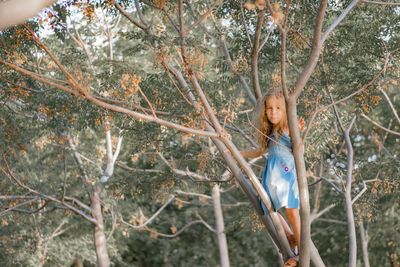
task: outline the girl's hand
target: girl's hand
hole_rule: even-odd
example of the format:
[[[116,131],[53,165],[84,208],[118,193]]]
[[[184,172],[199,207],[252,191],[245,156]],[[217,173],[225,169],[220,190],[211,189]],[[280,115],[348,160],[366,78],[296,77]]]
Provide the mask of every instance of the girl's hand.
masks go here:
[[[298,126],[300,133],[304,128],[305,122],[303,118],[304,117],[300,117],[298,121]]]

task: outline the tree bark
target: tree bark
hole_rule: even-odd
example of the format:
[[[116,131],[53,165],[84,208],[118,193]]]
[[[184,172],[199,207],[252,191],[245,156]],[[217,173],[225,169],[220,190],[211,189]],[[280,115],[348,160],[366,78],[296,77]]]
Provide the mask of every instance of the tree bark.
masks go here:
[[[364,227],[363,220],[361,219],[360,225],[359,230],[360,228],[360,236],[362,249],[363,255],[364,266],[366,267],[370,267],[369,261],[368,250],[368,234]]]
[[[293,153],[297,175],[298,187],[299,187],[300,203],[301,231],[300,251],[301,259],[301,266],[308,267],[309,265],[311,246],[311,236],[310,211],[309,196],[308,185],[306,177],[307,177],[305,169],[304,154],[302,143],[298,126],[297,111],[296,102],[296,98],[290,97],[287,101],[287,114],[289,123],[290,135],[293,146]]]
[[[98,184],[94,190],[93,196],[91,196],[92,216],[96,219],[97,223],[94,228],[94,235],[96,251],[98,264],[99,267],[109,267],[110,263],[108,254],[107,249],[107,242],[106,237],[104,231],[104,226],[102,213],[101,209],[100,198],[100,194],[102,187]]]
[[[217,232],[218,240],[220,255],[221,266],[224,267],[228,267],[230,266],[229,259],[227,242],[225,233],[224,232],[224,225],[223,214],[221,206],[220,195],[220,190],[218,184],[215,184],[212,190],[212,195],[214,210],[216,221],[216,228]]]
[[[354,216],[352,206],[352,199],[351,195],[352,181],[353,159],[353,149],[352,144],[350,138],[350,131],[354,122],[356,117],[354,117],[350,123],[349,128],[345,129],[340,121],[339,121],[343,132],[347,148],[347,167],[346,186],[344,194],[345,198],[346,212],[348,225],[349,243],[349,262],[348,267],[355,267],[356,265],[357,254],[356,233],[355,227]]]

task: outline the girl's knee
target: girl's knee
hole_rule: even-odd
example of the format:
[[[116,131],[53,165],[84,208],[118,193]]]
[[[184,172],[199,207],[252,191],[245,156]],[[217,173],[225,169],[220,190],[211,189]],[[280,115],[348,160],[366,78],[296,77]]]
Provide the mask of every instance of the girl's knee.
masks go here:
[[[289,217],[287,218],[292,217],[299,217],[299,209],[295,208],[286,208],[286,215]]]

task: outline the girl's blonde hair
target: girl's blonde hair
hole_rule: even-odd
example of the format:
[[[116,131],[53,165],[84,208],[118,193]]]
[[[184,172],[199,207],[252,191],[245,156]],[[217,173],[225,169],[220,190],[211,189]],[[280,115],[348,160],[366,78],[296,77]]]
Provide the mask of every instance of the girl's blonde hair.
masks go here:
[[[255,114],[255,124],[258,130],[257,135],[258,142],[261,149],[264,153],[268,148],[268,140],[267,136],[276,131],[276,140],[278,140],[280,136],[284,129],[288,127],[288,123],[286,109],[286,105],[283,111],[282,119],[278,125],[274,127],[272,123],[270,123],[267,117],[266,110],[267,101],[269,97],[274,96],[277,98],[284,98],[284,96],[281,88],[270,88],[265,94],[258,102],[256,107]]]

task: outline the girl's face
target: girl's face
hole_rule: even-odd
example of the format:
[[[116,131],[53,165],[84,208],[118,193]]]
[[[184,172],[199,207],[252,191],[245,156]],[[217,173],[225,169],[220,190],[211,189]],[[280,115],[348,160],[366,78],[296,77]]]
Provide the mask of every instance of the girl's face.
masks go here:
[[[267,118],[271,124],[275,125],[282,121],[284,115],[286,114],[285,110],[286,106],[285,105],[285,101],[283,97],[277,97],[273,95],[269,97],[268,97],[266,101],[266,105],[265,109],[267,117]]]

